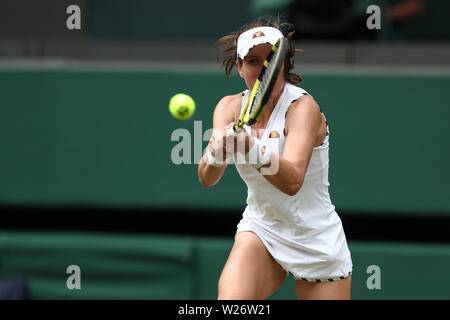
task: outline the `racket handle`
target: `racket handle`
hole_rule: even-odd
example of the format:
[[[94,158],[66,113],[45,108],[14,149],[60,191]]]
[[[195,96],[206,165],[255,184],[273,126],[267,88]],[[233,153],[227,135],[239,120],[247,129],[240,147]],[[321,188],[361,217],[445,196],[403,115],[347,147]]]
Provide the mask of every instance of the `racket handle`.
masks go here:
[[[242,127],[238,127],[238,123],[235,123],[232,128],[233,128],[233,130],[235,134],[239,134],[242,130]]]

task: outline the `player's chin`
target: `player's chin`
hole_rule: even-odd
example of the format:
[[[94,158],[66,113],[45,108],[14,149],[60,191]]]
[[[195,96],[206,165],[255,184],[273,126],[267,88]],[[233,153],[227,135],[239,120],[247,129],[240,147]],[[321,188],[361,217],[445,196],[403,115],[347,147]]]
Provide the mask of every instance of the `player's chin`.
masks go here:
[[[258,74],[254,74],[256,75],[246,78],[246,82],[245,80],[247,86],[251,91],[254,86],[258,77]]]
[[[256,81],[246,81],[246,84],[249,90],[251,91]]]

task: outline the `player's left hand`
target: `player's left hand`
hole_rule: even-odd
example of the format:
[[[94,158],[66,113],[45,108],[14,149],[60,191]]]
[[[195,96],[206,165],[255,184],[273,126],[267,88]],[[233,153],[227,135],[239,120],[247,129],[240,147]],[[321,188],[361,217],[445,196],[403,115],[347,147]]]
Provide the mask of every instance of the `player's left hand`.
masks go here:
[[[251,137],[248,133],[243,127],[240,133],[236,133],[233,128],[234,124],[234,122],[233,122],[224,127],[225,131],[226,141],[233,141],[233,147],[234,153],[238,152],[244,154],[248,152],[249,148],[249,142],[251,138]]]

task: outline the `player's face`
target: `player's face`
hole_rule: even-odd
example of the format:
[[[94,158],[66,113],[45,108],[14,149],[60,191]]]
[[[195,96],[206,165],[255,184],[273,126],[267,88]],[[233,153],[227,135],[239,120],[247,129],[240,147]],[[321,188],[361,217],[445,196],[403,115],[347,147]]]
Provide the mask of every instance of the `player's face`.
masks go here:
[[[237,63],[238,70],[240,75],[244,80],[248,88],[251,90],[258,76],[261,71],[264,62],[271,50],[272,45],[268,44],[260,44],[251,49],[246,56],[242,62],[242,64]],[[276,87],[282,82],[284,71],[284,64],[280,73],[280,77],[277,82]],[[277,91],[275,87],[275,91]]]

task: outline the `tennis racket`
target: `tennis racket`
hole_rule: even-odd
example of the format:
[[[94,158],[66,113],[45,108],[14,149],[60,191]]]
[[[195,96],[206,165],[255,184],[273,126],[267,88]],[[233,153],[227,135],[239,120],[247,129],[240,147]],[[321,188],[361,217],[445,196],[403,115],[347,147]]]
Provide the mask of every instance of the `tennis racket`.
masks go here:
[[[279,39],[275,45],[273,45],[271,50],[264,63],[261,71],[257,78],[247,102],[247,103],[240,116],[237,122],[234,124],[233,129],[235,133],[239,133],[245,124],[250,126],[257,122],[261,116],[268,102],[273,90],[279,74],[280,73],[287,49],[288,40],[284,37]]]

